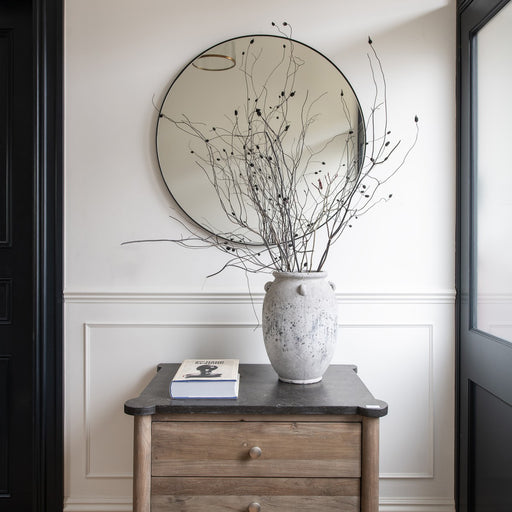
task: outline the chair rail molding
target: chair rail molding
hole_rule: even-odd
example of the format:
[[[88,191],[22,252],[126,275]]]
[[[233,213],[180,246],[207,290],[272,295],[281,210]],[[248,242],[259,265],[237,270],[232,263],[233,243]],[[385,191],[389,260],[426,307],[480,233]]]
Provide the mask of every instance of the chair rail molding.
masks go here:
[[[66,291],[63,296],[66,303],[145,303],[180,304],[194,303],[203,304],[233,304],[254,303],[259,304],[263,302],[264,293],[251,293],[247,292],[239,293],[220,292],[216,293],[200,292],[174,292],[170,293],[150,292],[100,292],[78,291]],[[445,290],[420,292],[339,292],[335,294],[339,304],[350,303],[367,303],[378,304],[382,303],[395,304],[455,304],[456,292],[453,288]]]

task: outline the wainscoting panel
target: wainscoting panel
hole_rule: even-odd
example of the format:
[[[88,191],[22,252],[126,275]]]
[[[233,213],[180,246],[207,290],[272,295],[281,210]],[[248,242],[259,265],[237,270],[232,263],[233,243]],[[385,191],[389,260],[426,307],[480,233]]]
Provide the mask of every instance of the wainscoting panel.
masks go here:
[[[218,354],[231,353],[239,340],[243,340],[246,346],[257,347],[260,334],[253,324],[218,324],[210,323],[140,324],[85,324],[85,365],[86,369],[84,381],[85,401],[85,423],[87,439],[87,461],[86,478],[132,478],[131,436],[127,435],[133,427],[133,418],[124,414],[122,404],[129,398],[136,397],[155,374],[155,362],[181,361],[189,356],[188,347],[194,347],[195,354],[204,353],[206,357],[218,358]],[[113,354],[116,362],[111,362]],[[148,369],[141,373],[141,368]],[[242,353],[240,357],[248,358]]]
[[[433,386],[433,325],[400,324],[394,325],[375,324],[375,325],[342,325],[338,347],[339,359],[361,362],[358,373],[375,396],[388,402],[389,414],[381,420],[380,474],[381,478],[433,478],[434,431]],[[396,453],[405,453],[406,457],[396,457]]]
[[[158,363],[176,361],[191,357],[237,357],[243,363],[268,363],[255,312],[261,310],[261,297],[235,297],[228,295],[152,296],[109,296],[89,294],[69,294],[66,302],[66,511],[120,511],[129,509],[131,494],[133,418],[123,413],[123,401],[138,395],[153,376]],[[453,390],[453,302],[448,294],[406,296],[367,295],[363,297],[338,296],[340,311],[339,341],[333,362],[356,364],[360,375],[375,396],[388,402],[390,414],[381,420],[381,488],[382,510],[413,510],[404,505],[416,503],[414,510],[449,510],[453,481]],[[441,508],[432,508],[435,503],[444,503]]]

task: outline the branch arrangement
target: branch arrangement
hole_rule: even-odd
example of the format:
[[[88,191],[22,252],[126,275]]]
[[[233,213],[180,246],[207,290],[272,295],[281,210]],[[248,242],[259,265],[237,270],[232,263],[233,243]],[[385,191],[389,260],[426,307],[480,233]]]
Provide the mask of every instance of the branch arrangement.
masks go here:
[[[308,138],[321,113],[315,109],[321,97],[309,97],[310,91],[301,89],[300,70],[304,63],[295,53],[290,26],[284,23],[282,54],[278,63],[263,80],[257,81],[255,71],[261,58],[256,37],[250,40],[242,56],[238,69],[243,74],[247,100],[244,105],[236,107],[214,126],[208,127],[183,115],[180,119],[173,119],[160,112],[160,116],[191,137],[190,153],[209,181],[232,228],[227,232],[198,233],[176,217],[187,231],[187,236],[165,240],[190,248],[215,247],[231,256],[216,274],[229,267],[236,267],[251,272],[267,271],[310,272],[322,270],[332,246],[355,221],[379,203],[391,199],[391,193],[383,197],[378,191],[403,165],[418,138],[418,117],[414,118],[416,131],[413,142],[401,152],[400,141],[393,141],[388,125],[386,82],[381,62],[369,37],[368,58],[374,90],[374,98],[364,126],[360,115],[355,115],[347,101],[343,90],[339,90],[339,108],[344,118],[343,131],[318,144],[312,144]],[[277,80],[280,85],[276,95],[274,85]]]

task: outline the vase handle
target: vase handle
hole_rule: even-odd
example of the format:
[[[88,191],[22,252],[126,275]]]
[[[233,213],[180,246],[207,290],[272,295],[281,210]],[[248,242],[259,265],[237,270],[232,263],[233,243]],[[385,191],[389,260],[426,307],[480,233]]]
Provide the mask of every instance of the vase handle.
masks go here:
[[[268,291],[273,283],[274,282],[270,281],[266,283],[265,282],[264,288],[265,292],[269,292]]]
[[[332,290],[334,291],[336,290],[336,286],[335,283],[329,281],[329,284]]]

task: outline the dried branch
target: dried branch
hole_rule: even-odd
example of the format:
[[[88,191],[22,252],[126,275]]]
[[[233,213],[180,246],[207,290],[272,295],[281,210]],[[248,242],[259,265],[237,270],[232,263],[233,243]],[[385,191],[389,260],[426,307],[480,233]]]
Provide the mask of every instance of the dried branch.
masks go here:
[[[394,176],[403,165],[416,143],[418,135],[418,118],[415,116],[416,134],[397,165],[390,166],[389,159],[400,151],[401,142],[390,140],[391,133],[388,127],[387,86],[382,64],[370,37],[368,58],[374,90],[374,98],[365,127],[366,151],[362,151],[359,141],[361,119],[354,120],[343,91],[339,92],[340,110],[349,128],[347,132],[335,135],[315,149],[308,142],[308,135],[318,116],[315,107],[321,97],[309,98],[309,91],[302,91],[302,102],[297,92],[299,72],[304,62],[295,55],[290,25],[283,23],[284,29],[278,28],[279,32],[286,36],[280,60],[260,84],[256,79],[255,70],[262,56],[251,38],[243,54],[239,70],[243,75],[247,100],[243,107],[235,109],[215,126],[209,127],[184,115],[179,119],[173,119],[163,113],[159,115],[195,140],[189,149],[215,191],[221,208],[233,227],[227,232],[218,232],[213,225],[211,231],[219,234],[198,234],[188,228],[189,234],[182,238],[165,240],[188,248],[215,247],[231,256],[213,276],[230,267],[252,272],[277,270],[299,272],[321,271],[332,246],[355,220],[368,212],[378,204],[391,198],[379,196],[379,188]],[[321,154],[335,146],[338,156],[337,164],[327,166]],[[279,97],[272,96],[270,81],[281,79]],[[262,245],[254,245],[254,238]]]

